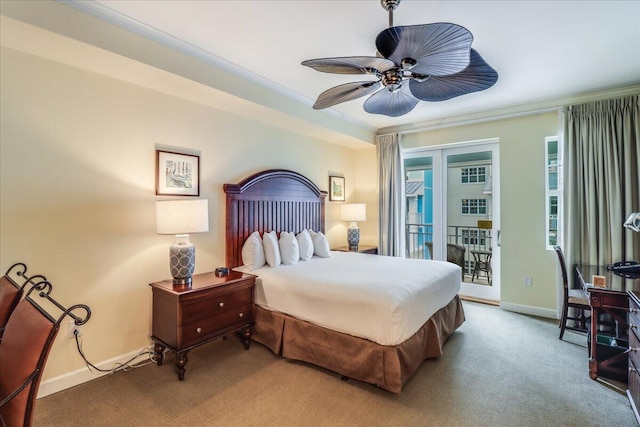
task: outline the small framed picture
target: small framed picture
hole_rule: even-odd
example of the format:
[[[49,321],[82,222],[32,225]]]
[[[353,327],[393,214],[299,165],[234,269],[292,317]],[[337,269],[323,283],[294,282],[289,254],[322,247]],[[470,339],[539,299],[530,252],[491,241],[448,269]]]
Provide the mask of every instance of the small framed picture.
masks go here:
[[[331,176],[329,178],[329,201],[345,201],[345,177]]]
[[[199,155],[187,154],[158,150],[156,150],[156,195],[199,196]]]

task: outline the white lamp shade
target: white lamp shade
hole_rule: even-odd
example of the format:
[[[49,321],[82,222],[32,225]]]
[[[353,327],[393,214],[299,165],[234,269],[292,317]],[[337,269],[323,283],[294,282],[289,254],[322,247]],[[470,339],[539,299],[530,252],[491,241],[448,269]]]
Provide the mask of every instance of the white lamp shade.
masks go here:
[[[353,203],[349,204],[341,204],[341,220],[351,222],[366,221],[366,204],[362,203]]]
[[[178,200],[156,201],[156,212],[157,234],[186,234],[209,231],[208,203],[208,199],[194,199],[190,200]]]

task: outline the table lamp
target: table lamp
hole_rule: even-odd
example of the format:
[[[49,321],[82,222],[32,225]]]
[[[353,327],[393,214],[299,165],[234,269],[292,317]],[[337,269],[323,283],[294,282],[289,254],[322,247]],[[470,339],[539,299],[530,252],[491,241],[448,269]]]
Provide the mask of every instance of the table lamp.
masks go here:
[[[636,232],[640,232],[640,212],[633,212],[628,218],[623,225],[624,225],[624,227]]]
[[[158,234],[174,234],[176,239],[170,248],[170,268],[174,285],[190,285],[195,267],[195,247],[189,240],[189,233],[205,232],[209,231],[208,204],[208,199],[195,199],[193,200],[169,200],[156,202],[156,221]]]
[[[350,226],[347,230],[347,237],[349,248],[349,250],[356,251],[358,250],[360,231],[356,222],[366,220],[366,205],[363,203],[352,203],[350,204],[345,204],[341,205],[341,220],[350,222]]]

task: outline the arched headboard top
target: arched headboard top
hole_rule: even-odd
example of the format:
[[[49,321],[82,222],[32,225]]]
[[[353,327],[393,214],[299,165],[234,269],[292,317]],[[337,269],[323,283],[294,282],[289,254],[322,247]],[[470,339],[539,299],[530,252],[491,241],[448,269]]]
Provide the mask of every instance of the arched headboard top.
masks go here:
[[[278,232],[285,231],[298,233],[304,229],[325,231],[325,199],[328,192],[320,190],[311,180],[296,172],[282,169],[273,169],[254,174],[236,184],[224,184],[223,188],[226,194],[226,266],[232,268],[242,265],[241,253],[243,244],[249,235],[255,231],[262,233],[274,230]]]
[[[242,194],[248,192],[252,192],[261,191],[264,187],[274,191],[274,182],[281,179],[283,182],[292,181],[296,181],[306,186],[315,197],[326,197],[327,191],[322,191],[310,180],[306,177],[296,172],[283,169],[272,169],[270,170],[262,171],[254,174],[246,178],[238,184],[224,184],[223,188],[226,194]],[[263,182],[263,186],[260,185]]]

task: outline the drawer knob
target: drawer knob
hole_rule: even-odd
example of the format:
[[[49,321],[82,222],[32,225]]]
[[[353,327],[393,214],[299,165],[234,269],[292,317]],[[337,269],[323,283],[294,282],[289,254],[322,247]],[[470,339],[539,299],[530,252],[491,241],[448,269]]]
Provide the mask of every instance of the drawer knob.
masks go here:
[[[223,307],[224,305],[223,301],[222,303],[221,301],[219,304],[220,307]]]
[[[638,348],[630,347],[629,350],[631,352],[635,352],[640,351],[640,348]]]
[[[200,333],[202,330],[202,328],[198,327],[196,330],[197,333]]]
[[[629,323],[629,328],[632,329],[636,329],[637,327],[638,326],[632,323]]]
[[[239,317],[243,317],[243,313],[239,313]]]
[[[629,308],[629,312],[634,313],[638,312],[638,309],[631,307]]]

